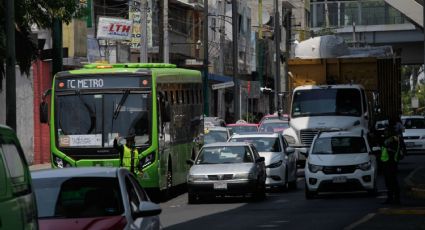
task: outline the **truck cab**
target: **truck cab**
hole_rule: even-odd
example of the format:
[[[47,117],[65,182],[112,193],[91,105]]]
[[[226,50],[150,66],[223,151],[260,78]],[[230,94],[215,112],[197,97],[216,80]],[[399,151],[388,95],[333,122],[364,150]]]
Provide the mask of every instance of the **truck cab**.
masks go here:
[[[293,92],[289,116],[290,120],[289,125],[290,127],[283,132],[285,138],[290,145],[297,149],[299,163],[304,163],[306,158],[305,156],[308,151],[314,137],[320,131],[331,131],[336,130],[356,132],[361,132],[368,133],[370,114],[365,91],[362,85],[356,84],[342,84],[338,85],[308,85],[296,87]]]

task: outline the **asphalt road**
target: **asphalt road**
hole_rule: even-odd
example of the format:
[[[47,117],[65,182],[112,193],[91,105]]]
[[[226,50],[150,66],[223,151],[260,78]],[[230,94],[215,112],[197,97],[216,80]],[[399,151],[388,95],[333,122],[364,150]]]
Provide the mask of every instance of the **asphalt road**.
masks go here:
[[[185,193],[167,202],[161,204],[163,211],[161,215],[161,221],[164,229],[287,229],[354,229],[384,206],[380,203],[385,199],[385,188],[382,176],[379,176],[378,185],[379,192],[377,196],[371,196],[366,193],[324,194],[313,200],[305,200],[304,195],[304,180],[301,176],[298,181],[298,189],[281,192],[269,192],[266,201],[253,202],[248,199],[238,198],[219,199],[206,203],[191,205],[187,205],[187,194]],[[400,165],[400,180],[416,167],[425,164],[425,156],[408,156]]]

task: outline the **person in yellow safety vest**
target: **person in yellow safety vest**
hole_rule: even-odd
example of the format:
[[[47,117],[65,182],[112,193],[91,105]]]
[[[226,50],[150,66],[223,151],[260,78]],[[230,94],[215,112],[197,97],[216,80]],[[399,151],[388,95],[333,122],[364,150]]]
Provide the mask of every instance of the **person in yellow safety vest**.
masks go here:
[[[383,204],[400,204],[400,190],[398,181],[397,176],[398,166],[398,162],[400,158],[401,147],[400,143],[400,139],[397,133],[392,126],[388,126],[385,132],[385,137],[381,149],[381,154],[380,159],[382,163],[382,167],[385,180],[385,184],[387,188],[387,198]]]
[[[124,167],[128,169],[129,169],[129,171],[135,174],[138,174],[139,157],[139,153],[136,147],[135,146],[135,137],[136,135],[134,131],[130,131],[126,137],[126,142],[123,146],[118,141],[120,137],[118,135],[114,140],[114,148],[118,150],[120,154],[120,167]]]

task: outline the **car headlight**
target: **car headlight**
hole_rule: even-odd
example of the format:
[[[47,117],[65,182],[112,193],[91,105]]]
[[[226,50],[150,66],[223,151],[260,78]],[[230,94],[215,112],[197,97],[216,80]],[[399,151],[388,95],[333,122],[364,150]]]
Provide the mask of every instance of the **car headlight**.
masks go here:
[[[365,171],[370,170],[371,168],[371,162],[369,161],[358,165],[357,168],[362,170]]]
[[[205,175],[191,175],[189,174],[187,178],[188,182],[203,181],[209,180],[207,179],[209,178]]]
[[[268,168],[276,168],[281,166],[283,162],[284,161],[280,160],[278,161],[273,163],[265,167]]]
[[[323,168],[323,166],[322,166],[311,164],[309,162],[308,167],[309,171],[313,173],[317,173],[317,172],[322,170]]]
[[[237,173],[239,174],[234,174],[234,177],[232,178],[237,179],[256,179],[256,175],[253,173]]]
[[[296,141],[294,137],[288,135],[284,135],[284,137],[286,140],[288,144],[296,144]]]
[[[155,159],[155,152],[153,152],[149,153],[149,154],[145,156],[140,159],[139,164],[140,168],[145,168],[150,165],[154,163]]]

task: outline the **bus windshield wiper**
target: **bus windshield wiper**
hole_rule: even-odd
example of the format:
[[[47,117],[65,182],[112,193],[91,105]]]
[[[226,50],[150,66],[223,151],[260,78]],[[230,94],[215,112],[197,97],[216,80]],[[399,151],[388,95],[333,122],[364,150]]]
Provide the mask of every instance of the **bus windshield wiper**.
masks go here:
[[[113,120],[116,120],[118,116],[122,106],[125,102],[130,92],[130,90],[125,90],[125,92],[121,98],[120,102],[118,103],[117,107],[114,112],[113,116]]]

